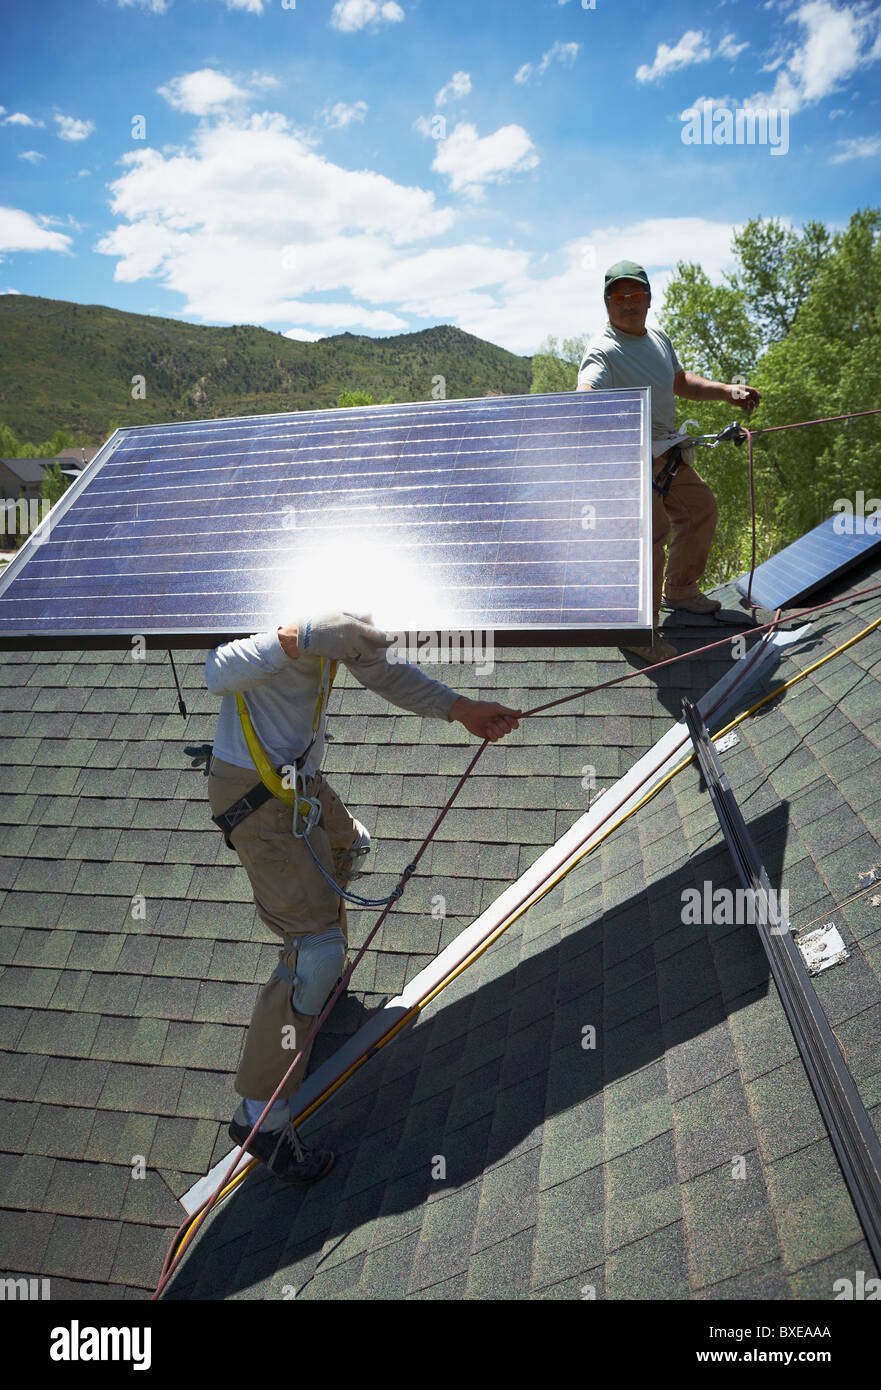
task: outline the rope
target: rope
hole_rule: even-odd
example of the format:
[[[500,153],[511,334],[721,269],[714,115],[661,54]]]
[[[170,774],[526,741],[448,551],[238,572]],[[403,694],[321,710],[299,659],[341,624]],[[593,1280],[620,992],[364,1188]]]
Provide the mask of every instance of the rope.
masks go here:
[[[244,1142],[235,1155],[229,1169],[214,1192],[197,1214],[181,1224],[169,1248],[152,1301],[160,1297],[181,1259],[185,1250],[222,1194],[228,1190],[229,1181],[245,1151],[298,1063],[306,1047],[316,1035],[393,906],[400,896],[458,795],[489,743],[485,738],[463,773],[412,861],[403,872],[398,885],[384,905],[375,925],[329,997],[303,1044]],[[523,712],[522,717],[530,717],[570,701],[696,656],[730,643],[732,637],[726,637],[697,649],[631,672]],[[750,449],[750,474],[753,535],[753,571],[755,567],[755,511],[752,460],[752,435],[880,413],[880,409],[849,415],[768,428],[758,431],[746,431]],[[797,621],[810,613],[865,597],[881,589],[880,583],[838,599],[812,606],[781,621],[788,622]],[[772,622],[753,628],[757,632],[767,631],[778,626],[781,620],[779,608]],[[746,600],[753,609],[751,595],[752,571]],[[178,1246],[178,1239],[185,1235],[187,1239]]]

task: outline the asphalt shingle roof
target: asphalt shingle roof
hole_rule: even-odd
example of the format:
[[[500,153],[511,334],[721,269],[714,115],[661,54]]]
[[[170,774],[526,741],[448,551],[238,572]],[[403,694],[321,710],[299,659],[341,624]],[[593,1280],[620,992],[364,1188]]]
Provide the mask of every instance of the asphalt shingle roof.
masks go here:
[[[304,1137],[331,1144],[338,1160],[327,1180],[302,1192],[279,1184],[261,1167],[206,1224],[169,1289],[168,1298],[275,1297],[292,1285],[300,1298],[584,1298],[832,1298],[832,1280],[873,1266],[753,927],[682,922],[683,888],[740,886],[709,799],[691,766],[586,858],[304,1124]],[[231,1147],[225,1128],[237,1098],[231,1085],[254,999],[277,959],[274,942],[255,914],[246,875],[210,824],[203,779],[182,746],[211,740],[217,703],[202,686],[203,653],[175,656],[190,715],[182,721],[164,654],[136,664],[113,652],[5,653],[0,668],[4,772],[0,784],[0,1266],[10,1274],[51,1276],[53,1297],[147,1297],[183,1211],[177,1199]],[[873,1121],[881,1125],[881,907],[858,876],[881,862],[881,631],[875,632],[743,722],[723,764],[774,885],[788,890],[792,925],[835,919],[851,957],[814,981]],[[315,1044],[313,1068],[434,958],[585,810],[584,766],[595,767],[598,793],[622,775],[679,717],[681,696],[698,697],[731,667],[726,648],[565,706],[488,749]],[[337,792],[375,836],[370,894],[389,892],[467,764],[465,731],[396,711],[345,675],[334,695],[325,770]],[[625,661],[614,649],[499,650],[491,677],[442,673],[458,689],[526,707],[623,673]],[[808,637],[740,701],[743,709],[881,615],[879,599],[816,616]],[[676,633],[683,648],[723,634],[697,623]],[[350,910],[350,940],[362,943],[376,914]],[[850,574],[849,588],[879,579],[881,568]],[[597,1047],[583,1047],[585,1026],[596,1028]],[[437,894],[447,901],[443,919],[430,913]],[[731,588],[720,593],[730,609],[742,606]],[[131,1176],[139,1154],[147,1176]]]

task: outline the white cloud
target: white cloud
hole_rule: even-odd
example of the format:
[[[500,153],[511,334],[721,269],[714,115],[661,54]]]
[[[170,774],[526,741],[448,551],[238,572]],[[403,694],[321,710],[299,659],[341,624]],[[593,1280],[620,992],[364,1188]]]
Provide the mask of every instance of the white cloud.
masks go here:
[[[837,8],[825,0],[808,0],[786,18],[786,22],[799,25],[803,32],[801,40],[793,45],[787,58],[780,60],[766,70],[778,70],[773,92],[754,94],[746,104],[787,110],[792,114],[819,101],[837,91],[857,70],[881,59],[881,10],[868,11],[861,4]]]
[[[318,341],[327,335],[294,327],[283,332],[282,336],[298,341],[309,342]]]
[[[258,14],[262,14],[264,10],[263,0],[224,0],[227,9],[232,10],[240,10]]]
[[[326,125],[332,129],[345,128],[354,121],[363,121],[368,110],[368,104],[361,99],[350,106],[343,102],[338,102],[332,107],[326,107],[321,113]]]
[[[54,118],[59,127],[58,136],[64,141],[77,142],[85,139],[95,130],[94,122],[79,119],[59,114],[56,114]]]
[[[251,75],[249,81],[252,88],[260,90],[265,90],[278,89],[281,85],[280,80],[272,74],[265,74],[254,71]]]
[[[22,292],[12,287],[8,287],[2,291],[2,294],[9,295],[18,295],[22,293]]]
[[[572,66],[578,53],[580,47],[579,43],[555,41],[551,48],[544,53],[537,70],[539,76],[543,75],[553,61],[557,61]]]
[[[264,113],[241,122],[224,121],[214,128],[200,127],[187,150],[163,154],[151,148],[123,156],[124,173],[111,187],[113,210],[121,222],[98,243],[98,251],[117,257],[115,279],[128,282],[152,276],[184,297],[184,314],[207,320],[266,323],[284,321],[312,328],[406,327],[396,314],[351,303],[308,302],[304,295],[357,295],[371,273],[379,274],[399,260],[406,245],[448,232],[453,222],[453,212],[437,208],[431,191],[404,186],[374,172],[343,169],[322,156],[281,116]]]
[[[734,61],[743,50],[750,45],[747,41],[737,44],[733,34],[726,34],[720,42],[717,48],[714,56],[729,60]]]
[[[495,295],[472,295],[470,303],[457,304],[455,321],[460,328],[519,353],[533,353],[549,332],[563,337],[598,331],[606,321],[602,297],[604,267],[622,258],[633,259],[647,267],[653,290],[653,314],[660,306],[677,260],[698,261],[716,284],[724,271],[734,268],[730,247],[734,226],[697,217],[655,218],[624,226],[610,226],[591,230],[588,236],[566,244],[547,258],[561,268],[547,278],[516,272],[508,276]],[[590,248],[596,269],[585,270],[581,263],[585,246]],[[434,312],[446,322],[451,316],[444,312],[444,301],[439,301]]]
[[[840,149],[838,153],[832,156],[830,163],[837,164],[847,162],[855,159],[870,158],[881,153],[881,136],[864,136],[838,142]]]
[[[377,0],[337,0],[331,15],[331,26],[343,32],[356,32],[371,24],[378,24],[384,22],[401,22],[404,18],[404,12],[394,0],[386,0],[385,4]]]
[[[845,108],[838,108],[829,112],[829,119],[834,120],[840,117],[848,114]]]
[[[601,227],[548,253],[544,263],[555,266],[552,276],[539,276],[526,251],[485,241],[448,245],[423,244],[451,232],[453,213],[436,208],[431,192],[402,186],[371,172],[346,170],[320,156],[282,117],[263,114],[242,124],[225,121],[215,129],[199,128],[185,151],[163,153],[149,149],[124,155],[122,175],[110,189],[118,225],[98,243],[98,250],[117,258],[116,279],[129,282],[149,277],[183,297],[182,316],[210,321],[283,324],[289,338],[307,341],[342,330],[388,333],[413,328],[413,315],[430,322],[454,322],[467,331],[518,352],[533,352],[548,332],[571,336],[603,325],[602,280],[604,266],[626,255],[648,266],[658,307],[677,260],[699,260],[714,281],[731,268],[731,225],[700,218],[656,218],[629,225]],[[467,171],[472,178],[489,176],[518,162],[515,144],[489,160],[474,136],[470,153],[484,155],[484,167]],[[584,245],[591,247],[595,269],[583,269]],[[528,139],[523,132],[519,157],[529,157]]]
[[[117,0],[119,7],[122,8],[136,6],[150,13],[163,14],[167,12],[169,8],[169,0]]]
[[[472,86],[470,75],[463,71],[457,71],[453,75],[449,83],[445,84],[437,93],[435,97],[435,107],[440,106],[452,99],[457,99],[465,96],[471,92]]]
[[[464,192],[472,197],[479,197],[486,183],[499,181],[514,173],[533,169],[539,162],[539,157],[526,131],[519,125],[508,125],[485,137],[479,137],[475,127],[468,123],[459,123],[446,139],[438,142],[438,149],[431,168],[447,177],[452,192]]]
[[[703,31],[688,30],[674,46],[669,46],[663,43],[659,44],[652,65],[640,65],[636,71],[636,79],[641,83],[656,81],[670,73],[690,65],[708,60],[712,55],[707,36]]]
[[[36,121],[26,114],[21,112],[15,112],[4,118],[2,123],[5,125],[17,125],[25,127],[36,127],[45,125],[42,121]]]
[[[51,230],[30,214],[22,210],[5,207],[0,207],[0,251],[38,251],[43,250],[66,251],[70,248],[71,240],[69,236]]]
[[[223,74],[213,69],[206,68],[176,77],[156,91],[173,107],[189,114],[204,116],[218,112],[229,103],[245,99],[248,93]]]
[[[34,150],[30,150],[20,153],[18,157],[35,165],[47,157],[43,154]]]
[[[88,168],[81,168],[77,174],[77,178],[80,178],[90,176],[91,172]]]
[[[534,70],[537,76],[543,76],[553,62],[558,61],[571,67],[580,49],[580,43],[556,41],[543,55],[537,66],[531,63],[525,63],[515,72],[514,81],[521,84],[527,83]]]

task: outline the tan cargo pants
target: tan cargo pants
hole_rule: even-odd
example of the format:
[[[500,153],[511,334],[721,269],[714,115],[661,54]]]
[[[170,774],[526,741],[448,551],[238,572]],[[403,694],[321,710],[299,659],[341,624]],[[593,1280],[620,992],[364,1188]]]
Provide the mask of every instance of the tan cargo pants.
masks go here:
[[[319,873],[302,839],[292,835],[293,808],[273,797],[238,824],[229,837],[250,880],[258,915],[275,934],[284,939],[322,933],[338,926],[347,944],[346,905]],[[235,1082],[236,1093],[253,1100],[269,1100],[318,1016],[300,1013],[291,1006],[292,982],[274,974],[262,989],[255,1004]],[[322,818],[310,835],[310,842],[323,867],[344,888],[352,868],[348,852],[358,836],[357,824],[319,771],[307,781],[307,795],[321,800]],[[213,815],[222,814],[259,782],[258,773],[213,757],[208,782],[208,797]],[[311,1042],[279,1096],[283,1099],[295,1094],[304,1079],[311,1050]],[[279,948],[279,963],[295,974],[297,967],[297,948]]]
[[[714,494],[691,464],[681,463],[664,498],[653,488],[653,592],[654,626],[658,625],[662,597],[672,601],[694,597],[700,590],[698,582],[706,566],[717,524],[718,510]],[[657,475],[667,458],[666,453],[653,461],[653,476]],[[665,554],[668,537],[670,538],[669,557]]]

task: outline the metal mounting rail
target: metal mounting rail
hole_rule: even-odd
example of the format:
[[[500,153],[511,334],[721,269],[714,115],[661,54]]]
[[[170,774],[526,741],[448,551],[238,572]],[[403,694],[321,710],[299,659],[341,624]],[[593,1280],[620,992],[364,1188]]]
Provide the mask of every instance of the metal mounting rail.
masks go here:
[[[693,702],[683,699],[683,712],[701,771],[743,885],[754,894],[756,924],[778,992],[876,1266],[881,1273],[881,1143],[864,1106],[816,992],[786,916],[780,912],[767,875],[713,747],[703,718]]]

